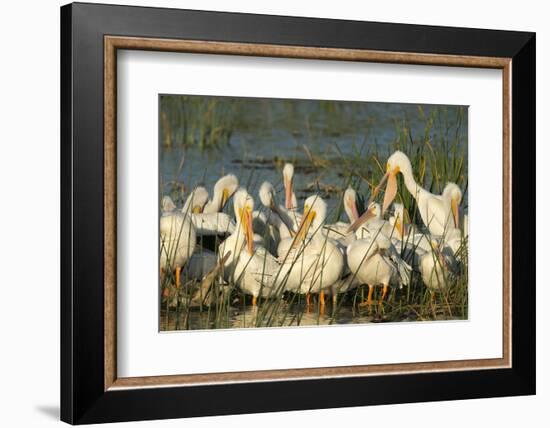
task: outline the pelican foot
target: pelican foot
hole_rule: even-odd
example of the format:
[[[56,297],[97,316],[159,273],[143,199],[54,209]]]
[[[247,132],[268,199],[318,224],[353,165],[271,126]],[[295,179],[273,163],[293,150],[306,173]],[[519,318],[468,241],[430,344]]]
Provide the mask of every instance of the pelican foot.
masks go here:
[[[383,303],[388,291],[388,285],[384,285],[383,288],[383,290],[381,298],[379,301],[379,304],[382,305],[382,303]]]
[[[368,293],[368,297],[366,301],[359,304],[360,307],[371,306],[373,305],[373,298],[374,286],[369,284],[368,286],[369,290]]]

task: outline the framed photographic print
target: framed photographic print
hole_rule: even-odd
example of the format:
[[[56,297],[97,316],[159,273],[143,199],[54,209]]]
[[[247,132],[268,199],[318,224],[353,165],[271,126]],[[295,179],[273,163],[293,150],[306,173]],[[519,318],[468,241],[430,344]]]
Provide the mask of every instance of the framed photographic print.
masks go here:
[[[531,33],[75,3],[61,8],[62,200],[61,386],[62,420],[74,424],[535,394],[535,194],[535,35]]]

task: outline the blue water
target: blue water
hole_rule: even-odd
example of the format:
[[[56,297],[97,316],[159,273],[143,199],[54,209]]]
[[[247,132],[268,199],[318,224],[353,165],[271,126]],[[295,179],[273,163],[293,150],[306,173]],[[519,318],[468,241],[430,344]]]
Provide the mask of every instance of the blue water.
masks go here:
[[[431,131],[436,136],[458,130],[462,144],[467,145],[467,113],[462,119],[460,126],[457,122],[459,107],[388,103],[336,103],[337,113],[332,115],[329,108],[322,109],[319,101],[303,100],[264,100],[252,99],[241,103],[240,114],[245,116],[247,126],[235,126],[228,145],[214,149],[202,150],[196,146],[186,147],[176,144],[169,149],[161,145],[160,158],[161,193],[169,193],[174,187],[174,183],[184,187],[186,192],[200,184],[205,185],[210,192],[219,176],[229,173],[235,174],[256,200],[259,187],[264,180],[270,181],[280,192],[279,197],[283,198],[281,169],[284,161],[296,162],[294,186],[300,207],[305,198],[312,193],[316,183],[333,186],[337,189],[345,189],[347,181],[338,165],[344,165],[345,159],[366,155],[375,148],[379,155],[387,157],[393,150],[393,144],[397,141],[399,132],[405,127],[409,128],[413,139],[423,138],[426,124],[425,118],[435,112],[439,113]],[[300,168],[304,163],[309,164],[308,151],[319,158],[340,159],[330,168]],[[341,199],[341,192],[322,194],[333,212]],[[366,191],[366,184],[357,179],[353,184],[359,192]]]

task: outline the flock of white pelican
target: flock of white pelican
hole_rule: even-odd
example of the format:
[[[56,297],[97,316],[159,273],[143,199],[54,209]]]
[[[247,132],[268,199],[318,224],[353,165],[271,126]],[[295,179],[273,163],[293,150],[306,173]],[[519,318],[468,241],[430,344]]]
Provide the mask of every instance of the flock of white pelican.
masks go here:
[[[234,175],[225,175],[214,186],[212,200],[204,187],[198,186],[191,191],[182,208],[178,209],[170,197],[164,196],[161,203],[160,234],[161,252],[160,256],[161,276],[170,269],[174,274],[176,288],[180,287],[182,271],[189,278],[200,280],[216,269],[224,283],[231,284],[252,297],[252,305],[256,305],[258,298],[281,298],[286,291],[304,296],[308,306],[312,294],[319,294],[318,302],[322,307],[328,294],[336,304],[338,295],[363,284],[368,286],[368,299],[361,305],[372,305],[375,286],[382,288],[380,303],[386,298],[389,288],[408,286],[413,272],[419,273],[425,286],[432,292],[447,290],[452,282],[449,278],[458,272],[463,261],[462,251],[467,235],[467,216],[458,215],[463,192],[455,183],[448,183],[440,196],[425,190],[415,180],[410,160],[398,150],[387,159],[385,175],[372,193],[365,212],[359,214],[356,191],[348,186],[341,198],[348,222],[327,223],[327,205],[320,195],[313,194],[306,198],[300,210],[293,188],[294,167],[288,163],[283,168],[284,204],[280,203],[274,185],[265,181],[258,190],[262,210],[255,209],[254,198],[238,181]],[[415,201],[423,226],[410,224],[409,215],[402,204],[393,203],[398,191],[397,177],[401,173],[405,187]],[[216,235],[222,239],[215,252],[197,244],[197,237]],[[222,211],[231,197],[233,201],[234,218]],[[382,206],[374,200],[386,184]],[[393,211],[386,221],[385,215],[391,206]]]

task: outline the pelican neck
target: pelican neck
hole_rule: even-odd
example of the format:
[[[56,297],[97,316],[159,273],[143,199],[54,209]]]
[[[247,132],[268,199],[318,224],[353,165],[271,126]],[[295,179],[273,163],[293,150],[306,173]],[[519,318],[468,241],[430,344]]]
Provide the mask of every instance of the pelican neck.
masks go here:
[[[401,169],[401,172],[404,178],[404,182],[407,189],[411,195],[415,198],[417,197],[418,191],[420,187],[415,180],[413,175],[411,169],[407,168],[408,169]]]

